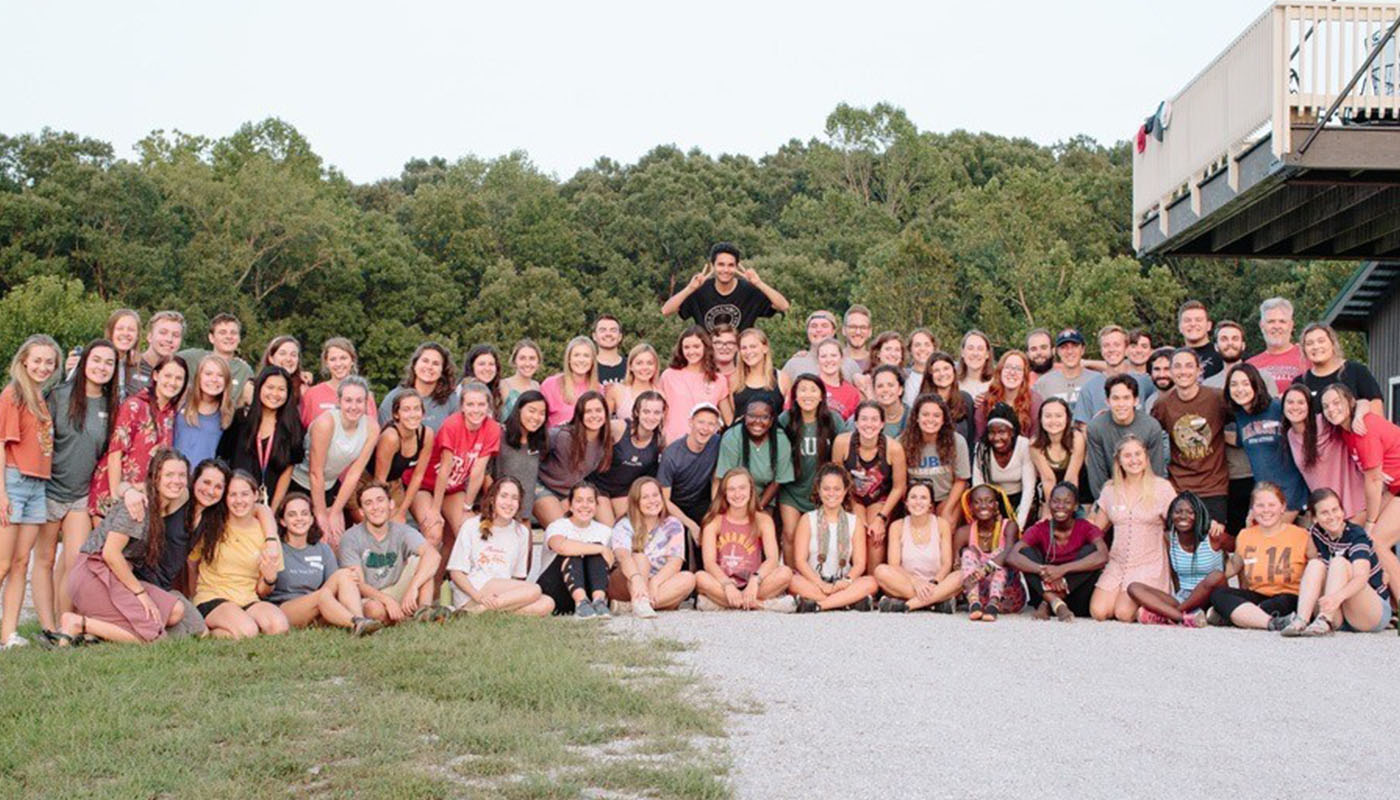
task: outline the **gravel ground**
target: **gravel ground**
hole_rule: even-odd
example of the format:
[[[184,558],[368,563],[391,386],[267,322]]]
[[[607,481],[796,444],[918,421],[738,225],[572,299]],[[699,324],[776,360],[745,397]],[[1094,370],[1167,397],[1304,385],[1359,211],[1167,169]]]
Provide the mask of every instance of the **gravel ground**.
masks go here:
[[[734,787],[739,798],[1065,797],[1086,798],[1229,797],[1258,798],[1391,796],[1400,779],[1393,742],[1400,699],[1400,645],[1394,633],[1340,634],[1325,639],[1287,640],[1270,633],[1217,628],[1198,630],[1078,621],[1069,625],[1008,616],[993,624],[971,623],[963,615],[830,613],[815,615],[681,611],[649,621],[622,616],[611,621],[613,629],[674,638],[694,644],[680,658],[738,710],[733,716]]]

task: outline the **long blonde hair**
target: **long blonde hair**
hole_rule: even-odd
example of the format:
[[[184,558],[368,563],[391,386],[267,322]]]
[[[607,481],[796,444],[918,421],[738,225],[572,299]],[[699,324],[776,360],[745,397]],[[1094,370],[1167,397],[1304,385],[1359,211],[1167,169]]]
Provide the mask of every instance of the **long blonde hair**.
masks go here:
[[[642,553],[651,531],[646,529],[644,522],[644,516],[640,509],[641,490],[648,485],[653,485],[663,500],[662,510],[658,519],[658,524],[667,517],[664,502],[665,496],[659,480],[650,476],[645,476],[634,481],[628,492],[628,518],[633,530],[631,549],[633,553]]]
[[[1125,498],[1129,487],[1129,481],[1121,465],[1121,456],[1125,449],[1134,444],[1143,450],[1145,460],[1148,460],[1143,476],[1135,481],[1136,500],[1141,501],[1149,498],[1152,486],[1154,482],[1154,476],[1145,444],[1139,437],[1130,434],[1121,439],[1114,449],[1112,469],[1112,482],[1116,490],[1122,493]]]
[[[199,405],[205,400],[215,399],[205,395],[200,384],[200,378],[206,364],[214,363],[224,378],[224,388],[218,398],[218,411],[220,418],[220,429],[227,429],[231,422],[234,411],[232,395],[232,377],[229,363],[223,357],[216,354],[210,354],[200,361],[193,372],[193,380],[189,381],[189,390],[186,395],[183,416],[189,425],[197,427],[199,422]]]
[[[31,379],[25,366],[25,362],[34,348],[41,346],[49,347],[54,354],[55,375],[59,374],[61,351],[55,340],[49,336],[42,334],[35,334],[28,337],[16,352],[9,366],[10,385],[16,392],[16,405],[23,405],[43,426],[51,424],[51,415],[43,398],[44,386],[36,383]]]
[[[763,344],[765,351],[761,362],[755,367],[751,368],[743,361],[742,356],[736,357],[737,367],[736,379],[731,383],[731,394],[736,394],[747,386],[748,380],[754,371],[758,372],[763,381],[762,388],[777,389],[771,350],[768,337],[760,328],[748,328],[741,333],[739,337],[740,349],[745,338],[756,338]]]
[[[572,404],[576,402],[573,383],[574,375],[571,370],[570,357],[573,351],[578,347],[587,347],[593,360],[589,372],[587,386],[585,391],[601,391],[601,386],[598,375],[597,354],[596,346],[588,336],[577,336],[569,341],[564,350],[564,362],[562,366],[562,380],[561,393],[564,400],[568,403]]]

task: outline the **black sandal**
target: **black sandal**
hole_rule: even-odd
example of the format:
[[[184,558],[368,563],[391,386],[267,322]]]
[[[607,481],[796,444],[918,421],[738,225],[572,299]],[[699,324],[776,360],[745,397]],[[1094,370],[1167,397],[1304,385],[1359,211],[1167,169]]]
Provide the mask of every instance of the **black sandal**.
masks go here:
[[[75,647],[79,644],[76,638],[61,631],[52,631],[43,629],[36,641],[43,650],[65,649]]]

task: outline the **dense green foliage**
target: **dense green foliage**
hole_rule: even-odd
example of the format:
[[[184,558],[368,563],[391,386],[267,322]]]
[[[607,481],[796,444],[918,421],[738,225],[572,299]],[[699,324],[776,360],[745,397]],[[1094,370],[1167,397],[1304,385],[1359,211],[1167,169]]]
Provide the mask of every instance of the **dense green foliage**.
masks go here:
[[[229,309],[246,320],[245,355],[254,358],[272,334],[296,333],[313,353],[328,335],[347,335],[360,345],[364,371],[382,385],[397,376],[413,346],[427,337],[447,342],[456,353],[482,340],[505,350],[521,335],[537,339],[555,368],[565,342],[603,310],[619,316],[630,343],[646,338],[668,353],[681,324],[659,317],[659,302],[702,266],[709,244],[720,239],[738,242],[751,265],[792,300],[792,313],[764,324],[781,356],[797,346],[807,312],[862,302],[875,308],[875,330],[929,325],[949,348],[968,327],[984,328],[998,345],[1015,346],[1029,327],[1140,325],[1175,341],[1174,309],[1187,296],[1205,299],[1217,317],[1243,321],[1257,347],[1257,302],[1272,293],[1294,297],[1302,321],[1317,316],[1350,271],[1347,264],[1219,261],[1140,262],[1132,256],[1130,221],[1131,161],[1126,142],[1109,148],[1081,138],[1050,147],[984,134],[919,132],[901,110],[882,104],[869,109],[840,106],[829,116],[823,137],[789,142],[760,160],[658,147],[630,166],[603,159],[562,182],[534,167],[523,152],[497,158],[413,159],[398,178],[358,186],[325,164],[295,129],[276,118],[245,126],[222,140],[158,131],[139,143],[135,159],[118,159],[109,144],[65,132],[0,138],[0,350],[8,354],[26,333],[42,327],[71,347],[96,332],[93,322],[114,306],[182,309],[190,319],[189,343],[201,343],[207,319]]]

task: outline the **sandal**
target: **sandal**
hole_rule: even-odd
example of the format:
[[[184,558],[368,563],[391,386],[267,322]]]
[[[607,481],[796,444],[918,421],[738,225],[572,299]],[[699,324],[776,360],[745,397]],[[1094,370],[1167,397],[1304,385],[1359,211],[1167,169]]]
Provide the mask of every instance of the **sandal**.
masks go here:
[[[971,603],[969,606],[969,619],[972,621],[979,621],[983,618],[984,612],[982,605],[979,603]]]
[[[998,612],[996,604],[989,604],[984,610],[980,621],[987,622],[995,622],[998,618]]]
[[[58,631],[52,631],[44,629],[36,640],[40,647],[45,650],[66,649],[78,646],[79,642],[77,637]]]

